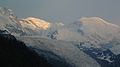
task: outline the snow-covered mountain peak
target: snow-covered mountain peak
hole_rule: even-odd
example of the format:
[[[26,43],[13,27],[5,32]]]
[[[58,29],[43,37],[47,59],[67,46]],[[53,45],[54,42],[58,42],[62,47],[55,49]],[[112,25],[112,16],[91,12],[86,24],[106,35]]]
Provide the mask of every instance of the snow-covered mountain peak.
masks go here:
[[[85,18],[81,18],[80,21],[77,21],[81,23],[79,24],[82,24],[83,30],[89,33],[96,33],[101,34],[107,36],[105,35],[116,33],[119,31],[120,27],[114,24],[108,22],[98,17],[93,17],[87,18],[83,17]]]
[[[17,19],[15,15],[14,17],[14,14],[12,10],[8,8],[2,7],[0,7],[0,30],[3,30],[8,32],[14,35],[19,34],[20,34],[22,30],[21,29],[21,25],[19,24]]]
[[[106,21],[99,17],[82,17],[80,20],[80,22],[84,23],[88,24],[86,23],[90,24],[99,25],[97,26],[104,25],[104,26],[107,25],[116,27],[120,27],[114,24],[112,24]]]
[[[32,17],[27,17],[29,18],[24,19],[23,18],[20,22],[23,27],[29,27],[30,26],[34,28],[38,28],[46,30],[50,27],[50,23],[41,19],[36,18]]]
[[[63,28],[59,30],[58,29],[58,34],[56,39],[61,40],[70,41],[85,42],[86,42],[87,46],[90,46],[90,48],[92,43],[93,45],[91,46],[97,47],[101,47],[100,43],[101,44],[106,43],[113,40],[115,38],[117,38],[117,40],[120,36],[120,32],[119,34],[120,30],[120,27],[111,23],[108,22],[98,17],[93,17],[89,18],[81,18],[80,20],[76,21],[75,22],[71,24],[66,27],[66,26]]]
[[[2,15],[7,16],[13,16],[14,14],[12,10],[8,8],[2,7],[0,7],[0,15],[4,16]]]

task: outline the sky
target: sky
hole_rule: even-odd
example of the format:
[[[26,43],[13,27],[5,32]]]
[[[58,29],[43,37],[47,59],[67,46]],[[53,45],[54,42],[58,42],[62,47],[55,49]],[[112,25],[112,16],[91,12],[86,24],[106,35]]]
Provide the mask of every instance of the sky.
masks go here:
[[[51,22],[57,22],[70,23],[75,21],[81,18],[82,17],[100,17],[110,22],[115,24],[120,25],[120,0],[0,0],[0,6],[5,7],[7,7],[13,10],[15,14],[16,15],[21,18],[25,18],[29,16],[40,18]]]

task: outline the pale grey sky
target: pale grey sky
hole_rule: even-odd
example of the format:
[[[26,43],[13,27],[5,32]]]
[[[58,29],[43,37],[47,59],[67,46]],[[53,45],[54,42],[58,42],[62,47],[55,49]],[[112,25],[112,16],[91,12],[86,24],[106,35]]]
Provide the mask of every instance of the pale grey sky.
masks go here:
[[[56,22],[63,22],[67,23],[72,22],[79,19],[81,17],[92,17],[96,16],[101,17],[104,19],[109,20],[109,21],[114,23],[115,24],[119,24],[120,26],[120,0],[1,0],[0,2],[0,6],[3,6],[11,8],[15,13],[18,17],[23,17],[32,16],[44,19],[49,21]]]

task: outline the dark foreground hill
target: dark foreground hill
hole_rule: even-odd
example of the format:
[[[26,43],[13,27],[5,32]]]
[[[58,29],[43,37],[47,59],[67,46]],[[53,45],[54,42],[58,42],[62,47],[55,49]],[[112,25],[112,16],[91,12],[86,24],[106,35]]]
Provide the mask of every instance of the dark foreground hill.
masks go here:
[[[40,56],[38,56],[38,54],[31,50],[27,47],[26,47],[24,43],[17,40],[16,39],[15,37],[9,34],[0,34],[0,67],[52,67],[51,64],[50,64],[46,61],[44,57]]]

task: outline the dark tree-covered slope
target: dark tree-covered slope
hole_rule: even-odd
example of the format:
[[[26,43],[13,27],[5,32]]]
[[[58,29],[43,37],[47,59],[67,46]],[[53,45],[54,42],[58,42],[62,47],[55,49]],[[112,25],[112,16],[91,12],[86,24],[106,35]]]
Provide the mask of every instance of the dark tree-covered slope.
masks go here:
[[[44,57],[38,55],[38,54],[31,50],[27,47],[26,47],[24,43],[17,40],[16,39],[15,37],[9,34],[0,34],[0,67],[52,67],[51,64],[50,64],[46,61]]]

